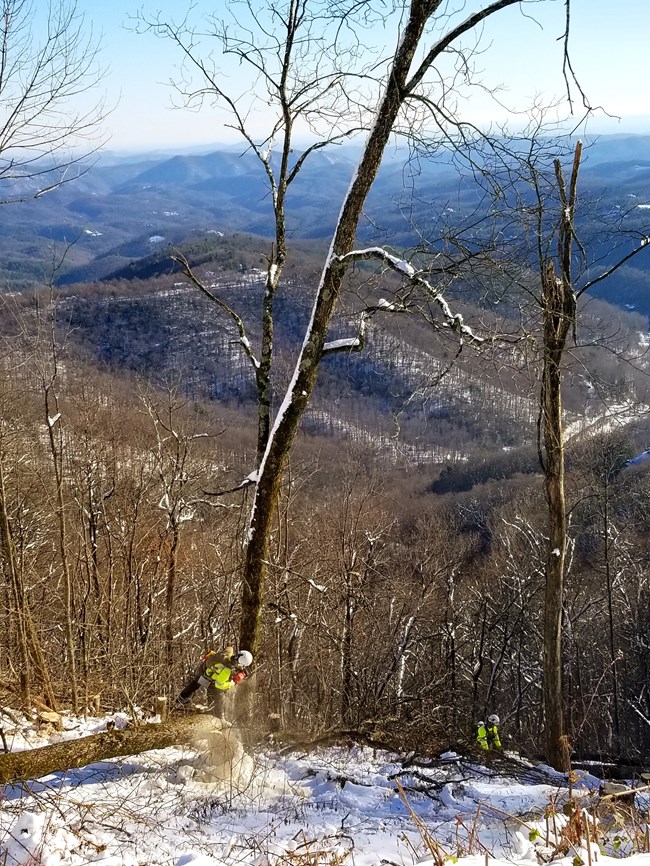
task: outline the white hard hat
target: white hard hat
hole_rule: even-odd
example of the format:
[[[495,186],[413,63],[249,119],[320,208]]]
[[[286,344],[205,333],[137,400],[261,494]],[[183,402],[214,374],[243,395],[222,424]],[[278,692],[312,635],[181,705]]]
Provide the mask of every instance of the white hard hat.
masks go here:
[[[488,722],[491,724],[496,724],[497,726],[500,722],[499,716],[495,714],[491,714],[488,718]]]
[[[253,661],[253,656],[249,651],[245,650],[240,650],[234,657],[234,662],[238,665],[244,667],[250,666]]]

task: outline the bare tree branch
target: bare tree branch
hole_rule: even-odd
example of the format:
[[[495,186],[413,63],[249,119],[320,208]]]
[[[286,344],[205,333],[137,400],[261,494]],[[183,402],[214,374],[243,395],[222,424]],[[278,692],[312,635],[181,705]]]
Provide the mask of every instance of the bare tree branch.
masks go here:
[[[27,0],[2,0],[0,7],[0,180],[7,190],[0,203],[11,203],[39,197],[76,178],[88,170],[88,159],[102,143],[98,136],[99,125],[105,113],[101,99],[85,110],[74,110],[75,101],[94,89],[104,76],[99,61],[99,45],[91,31],[87,33],[84,18],[73,0],[51,0],[44,11],[38,10]]]

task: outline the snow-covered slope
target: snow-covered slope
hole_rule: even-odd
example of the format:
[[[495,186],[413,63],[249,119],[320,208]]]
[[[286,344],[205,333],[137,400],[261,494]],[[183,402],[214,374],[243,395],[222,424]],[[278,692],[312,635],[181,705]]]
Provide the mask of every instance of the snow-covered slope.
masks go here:
[[[240,747],[233,765],[226,767],[199,742],[193,750],[168,749],[99,764],[4,789],[0,806],[0,862],[5,866],[79,866],[95,862],[104,866],[315,866],[371,866],[375,864],[428,864],[440,866],[446,861],[462,866],[501,866],[555,861],[565,866],[588,863],[609,866],[615,848],[618,857],[631,854],[629,866],[650,866],[650,854],[634,854],[637,846],[618,825],[614,843],[593,816],[598,780],[584,774],[577,777],[570,792],[565,778],[546,767],[535,767],[514,756],[502,764],[511,768],[508,775],[451,753],[408,765],[394,755],[364,747],[334,748],[284,752],[269,745],[248,755]],[[9,749],[29,748],[104,730],[108,719],[66,719],[64,732],[39,733],[31,721],[2,715],[3,735]],[[588,853],[585,839],[572,845],[565,831],[568,819],[561,808],[571,796],[576,797],[597,839]],[[112,717],[118,726],[126,724],[126,715]],[[639,811],[638,828],[642,831],[643,813]]]

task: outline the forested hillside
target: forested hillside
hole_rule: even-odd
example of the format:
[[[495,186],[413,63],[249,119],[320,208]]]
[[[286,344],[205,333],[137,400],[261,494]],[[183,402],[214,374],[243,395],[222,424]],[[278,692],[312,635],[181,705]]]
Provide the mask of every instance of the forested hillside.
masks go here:
[[[403,735],[443,742],[450,731],[467,731],[487,707],[498,707],[519,747],[535,753],[540,735],[540,619],[543,602],[545,506],[535,442],[536,382],[522,366],[506,367],[502,347],[464,355],[441,377],[450,360],[444,343],[429,340],[416,324],[395,316],[370,333],[366,352],[334,356],[325,367],[282,490],[273,539],[259,659],[264,683],[257,696],[256,714],[280,713],[286,726],[372,728]],[[12,701],[19,683],[48,703],[85,703],[97,692],[105,706],[152,701],[156,694],[174,695],[202,648],[236,636],[241,585],[241,542],[247,515],[247,492],[214,495],[237,488],[255,465],[252,383],[234,333],[208,302],[176,276],[104,286],[100,295],[81,287],[57,302],[7,299],[3,310],[1,516],[12,546],[2,607],[4,699]],[[625,462],[646,447],[650,432],[638,411],[643,379],[638,363],[608,350],[599,362],[593,333],[567,382],[567,418],[577,421],[568,447],[569,557],[566,592],[568,721],[577,752],[639,756],[648,748],[644,683],[649,659],[644,637],[648,606],[648,471]],[[296,273],[281,296],[278,335],[286,355],[307,314],[308,279]],[[589,301],[587,319],[624,345],[638,345],[638,318]],[[251,317],[259,301],[259,275],[224,277],[220,288]],[[347,313],[336,324],[337,334],[348,328]]]
[[[283,481],[271,544],[258,659],[265,686],[256,694],[257,715],[279,714],[286,726],[372,728],[392,737],[444,743],[452,730],[469,735],[473,720],[497,706],[519,748],[535,753],[542,737],[541,695],[547,518],[538,442],[542,358],[533,262],[522,269],[514,256],[512,264],[486,267],[484,258],[439,283],[479,340],[464,343],[404,288],[399,269],[376,270],[362,261],[350,273],[327,339],[340,349],[324,357],[296,451]],[[6,698],[84,705],[97,692],[107,707],[151,702],[156,695],[173,696],[204,647],[236,639],[242,587],[242,547],[250,504],[246,480],[255,468],[258,391],[251,357],[260,351],[270,240],[257,235],[211,231],[199,237],[178,231],[171,239],[129,241],[91,262],[101,280],[6,295],[3,303],[2,428],[0,447],[0,509],[5,567],[2,671]],[[640,757],[648,746],[647,665],[648,474],[645,462],[628,463],[648,448],[647,316],[584,294],[576,330],[565,362],[563,396],[567,451],[568,553],[565,596],[567,723],[576,752]],[[317,241],[292,240],[284,279],[275,294],[272,405],[277,412],[308,323],[323,249]],[[596,223],[590,239],[595,268],[603,266]],[[191,269],[192,280],[173,256],[180,252]],[[625,265],[611,276],[627,285]]]
[[[538,411],[536,371],[522,367],[521,359],[503,347],[466,351],[454,361],[455,346],[443,337],[433,341],[423,322],[391,312],[369,324],[366,348],[362,353],[341,353],[326,360],[321,371],[318,388],[305,424],[309,431],[361,443],[400,464],[495,463],[535,472],[537,460],[530,457]],[[177,272],[167,253],[142,260],[132,280],[107,281],[100,287],[78,285],[61,299],[58,316],[70,327],[69,342],[114,371],[130,370],[160,385],[171,384],[192,400],[211,399],[252,413],[256,396],[254,378],[233,324]],[[589,299],[582,318],[586,344],[575,350],[573,363],[568,367],[565,400],[568,421],[578,431],[599,421],[605,401],[616,413],[645,394],[644,317]],[[238,236],[213,239],[187,248],[198,273],[251,324],[251,339],[259,340],[259,311],[264,288],[264,272],[253,264],[253,249],[264,249],[264,239]],[[287,371],[309,316],[313,282],[310,251],[298,248],[297,261],[276,299],[276,344],[283,360],[274,389],[279,393],[286,384],[282,371]],[[361,302],[378,302],[380,285],[357,287],[364,278],[363,272],[351,283],[345,307],[330,334],[334,340],[354,334]],[[457,295],[466,315],[482,322],[487,336],[508,322],[467,303],[461,287]],[[608,340],[610,352],[600,354],[593,346]],[[528,457],[512,455],[522,449]]]

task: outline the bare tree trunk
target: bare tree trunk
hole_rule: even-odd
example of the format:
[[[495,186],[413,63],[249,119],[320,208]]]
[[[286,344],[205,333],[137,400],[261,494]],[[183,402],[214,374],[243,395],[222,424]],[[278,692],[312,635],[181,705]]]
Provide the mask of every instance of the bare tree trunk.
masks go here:
[[[558,770],[565,770],[565,760],[562,676],[562,630],[563,598],[567,528],[564,476],[565,463],[561,393],[563,356],[568,335],[576,321],[576,295],[572,284],[571,259],[574,237],[574,218],[577,181],[582,145],[578,142],[575,152],[570,185],[567,193],[559,159],[554,164],[562,209],[558,239],[559,277],[552,259],[544,261],[542,272],[543,364],[541,399],[541,419],[544,453],[540,455],[544,474],[548,513],[549,544],[545,570],[544,656],[544,698],[547,760]]]
[[[59,431],[58,443],[55,434],[55,425],[61,425],[58,400],[53,391],[54,382],[58,372],[58,360],[55,339],[55,324],[53,320],[51,327],[52,374],[50,380],[43,379],[45,418],[48,431],[49,441],[56,486],[56,508],[59,527],[59,548],[63,578],[64,607],[65,615],[65,636],[72,707],[76,713],[78,706],[78,687],[76,661],[76,651],[73,630],[74,610],[71,572],[68,554],[66,509],[64,497],[63,458],[63,437]]]
[[[25,607],[26,603],[24,591],[18,572],[13,538],[7,512],[4,470],[4,461],[0,455],[0,537],[4,568],[11,590],[15,615],[19,654],[21,699],[24,707],[28,708],[31,704],[31,675],[25,617]]]
[[[352,678],[353,674],[352,663],[353,639],[354,612],[357,599],[352,587],[353,576],[347,569],[344,580],[345,585],[343,630],[341,642],[341,668],[342,674],[341,697],[341,717],[344,725],[348,727],[352,725],[352,697],[353,689]]]
[[[369,135],[356,175],[345,199],[315,300],[312,316],[293,378],[281,407],[259,468],[246,550],[240,631],[240,645],[255,652],[257,648],[270,534],[283,470],[313,390],[329,326],[348,265],[341,259],[352,250],[358,223],[366,198],[375,179],[387,143],[401,107],[407,95],[408,75],[426,23],[440,3],[423,0],[412,0],[408,21],[395,55],[384,95],[378,108],[374,125]]]
[[[562,651],[561,640],[564,572],[566,541],[566,509],[564,489],[564,457],[561,395],[561,361],[564,342],[570,323],[565,321],[561,311],[558,317],[553,307],[545,307],[545,336],[559,324],[563,337],[551,337],[555,349],[545,340],[543,392],[543,418],[545,461],[544,467],[549,526],[549,546],[545,570],[544,661],[544,691],[547,759],[557,769],[562,769],[560,743],[564,733],[562,699]],[[551,264],[547,279],[555,286],[555,272]]]
[[[621,744],[621,738],[620,713],[618,696],[619,690],[617,658],[613,593],[612,558],[613,554],[610,539],[610,534],[612,530],[610,519],[610,504],[609,483],[605,480],[603,511],[603,523],[604,551],[609,629],[609,645],[612,680],[613,710],[614,731],[617,751],[620,752]]]
[[[165,638],[166,666],[169,671],[173,670],[174,654],[174,611],[176,596],[178,550],[180,542],[180,529],[178,522],[174,520],[171,528],[172,536],[172,541],[167,564],[166,597]]]

